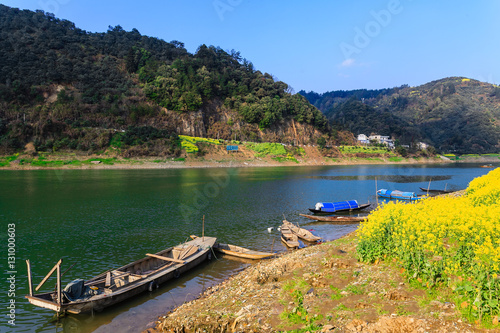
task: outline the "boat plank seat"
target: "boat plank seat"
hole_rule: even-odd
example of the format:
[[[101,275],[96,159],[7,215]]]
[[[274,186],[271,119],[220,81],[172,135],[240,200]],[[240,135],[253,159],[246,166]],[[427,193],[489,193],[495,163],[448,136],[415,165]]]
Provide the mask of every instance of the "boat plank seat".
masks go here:
[[[115,271],[111,271],[106,274],[105,286],[105,290],[111,291],[118,288],[122,287],[128,284],[141,279],[145,277],[145,275],[134,274],[127,272]]]
[[[168,261],[184,264],[185,262],[182,260],[180,260],[172,258],[161,256],[153,254],[148,253],[145,255],[152,257],[163,260]]]
[[[188,247],[183,249],[183,253],[182,251],[179,255],[179,259],[184,259],[192,255],[198,251],[198,246],[197,246],[192,245]]]

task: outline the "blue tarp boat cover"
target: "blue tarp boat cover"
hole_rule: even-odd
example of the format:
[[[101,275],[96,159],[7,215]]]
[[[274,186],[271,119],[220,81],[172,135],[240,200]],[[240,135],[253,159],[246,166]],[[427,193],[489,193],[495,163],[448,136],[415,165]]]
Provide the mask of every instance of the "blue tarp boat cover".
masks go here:
[[[315,208],[316,210],[320,210],[326,212],[333,212],[341,210],[345,210],[354,209],[358,208],[359,206],[358,202],[355,200],[351,200],[347,201],[335,202],[331,203],[325,202],[320,202],[316,203]]]
[[[380,196],[398,198],[413,198],[417,197],[414,192],[404,192],[396,190],[395,190],[382,189],[378,191]]]

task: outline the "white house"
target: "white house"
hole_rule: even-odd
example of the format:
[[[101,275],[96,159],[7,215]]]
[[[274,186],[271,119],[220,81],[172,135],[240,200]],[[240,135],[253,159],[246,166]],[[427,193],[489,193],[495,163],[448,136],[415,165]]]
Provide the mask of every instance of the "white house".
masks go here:
[[[391,140],[389,136],[384,136],[376,134],[373,135],[372,135],[368,138],[370,141],[374,141],[378,143],[381,143],[387,146],[392,149],[393,147],[394,149],[394,143],[392,139]]]
[[[357,142],[358,141],[363,144],[369,144],[370,142],[368,137],[364,134],[359,134],[357,138]]]
[[[426,150],[429,146],[429,145],[423,142],[418,142],[417,144],[417,148],[421,150]]]

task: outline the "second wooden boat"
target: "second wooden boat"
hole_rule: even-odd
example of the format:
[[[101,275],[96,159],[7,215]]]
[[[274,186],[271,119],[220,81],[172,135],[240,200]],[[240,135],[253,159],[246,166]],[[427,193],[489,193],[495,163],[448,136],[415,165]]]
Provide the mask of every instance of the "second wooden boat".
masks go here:
[[[295,225],[290,222],[286,220],[284,220],[282,225],[281,228],[283,231],[283,228],[288,228],[293,234],[297,235],[297,237],[305,241],[310,242],[316,242],[322,239],[322,238],[313,234],[309,231],[305,229]]]
[[[368,208],[370,204],[360,204],[355,200],[348,200],[350,201],[332,202],[320,202],[316,203],[315,208],[309,208],[310,211],[315,214],[331,214],[339,212],[351,212],[361,210]]]
[[[38,294],[32,294],[32,288],[30,282],[30,295],[25,296],[31,304],[61,313],[67,313],[78,314],[93,311],[98,311],[137,295],[147,290],[151,290],[161,284],[196,266],[208,258],[216,241],[216,237],[200,237],[198,238],[153,254],[149,254],[144,258],[131,263],[114,270],[110,270],[87,281],[80,279],[71,282],[63,292],[58,281],[58,291]],[[54,271],[56,267],[59,273],[61,260],[60,260],[38,287],[40,287]],[[28,278],[31,283],[31,272],[28,268]],[[60,273],[57,280],[60,281]]]
[[[428,192],[430,194],[443,194],[452,193],[456,191],[443,190],[435,189],[430,189],[419,187],[421,191],[426,192]]]
[[[383,198],[391,199],[402,200],[414,201],[419,200],[425,197],[425,195],[417,195],[413,192],[405,192],[397,190],[396,190],[381,189],[377,191],[377,195]]]
[[[300,244],[298,240],[298,236],[292,232],[288,226],[282,225],[281,228],[281,239],[283,243],[285,243],[286,246],[290,248],[297,248],[301,245]]]
[[[261,259],[270,257],[276,254],[275,253],[256,251],[252,250],[242,247],[229,244],[217,243],[214,245],[214,249],[224,254],[233,256],[241,258],[252,259]]]
[[[368,216],[361,217],[359,216],[322,216],[314,215],[298,214],[301,216],[314,220],[324,222],[333,222],[341,224],[342,223],[357,223],[368,220]]]

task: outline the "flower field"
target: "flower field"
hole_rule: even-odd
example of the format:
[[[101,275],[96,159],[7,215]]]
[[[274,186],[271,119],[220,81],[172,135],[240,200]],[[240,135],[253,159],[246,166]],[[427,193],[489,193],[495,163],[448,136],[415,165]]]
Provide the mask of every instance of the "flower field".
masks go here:
[[[401,267],[402,271],[410,281],[431,289],[437,286],[445,286],[454,291],[455,303],[469,320],[477,323],[481,322],[487,326],[498,326],[500,307],[499,301],[500,295],[500,167],[486,175],[472,180],[463,197],[438,197],[426,199],[414,204],[407,204],[399,202],[390,202],[371,214],[368,222],[358,229],[359,241],[357,252],[361,261],[374,262],[389,258],[395,259]]]
[[[187,154],[188,153],[193,153],[198,152],[199,148],[197,147],[196,143],[201,142],[203,142],[211,144],[220,145],[221,143],[219,140],[215,139],[196,137],[189,136],[183,135],[179,135],[179,137],[181,141],[181,148],[185,150]]]

